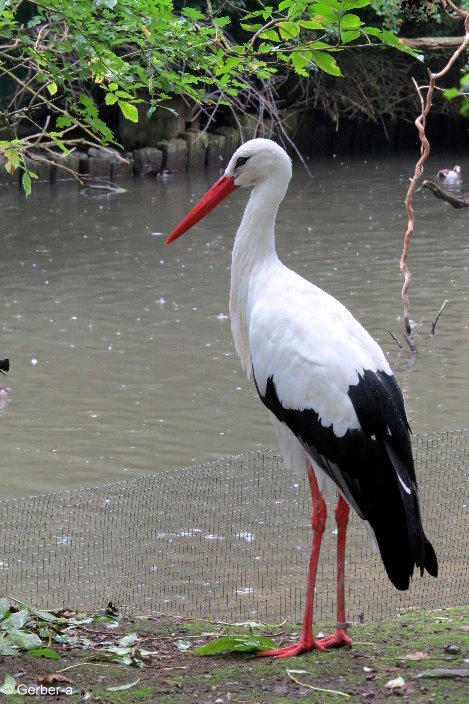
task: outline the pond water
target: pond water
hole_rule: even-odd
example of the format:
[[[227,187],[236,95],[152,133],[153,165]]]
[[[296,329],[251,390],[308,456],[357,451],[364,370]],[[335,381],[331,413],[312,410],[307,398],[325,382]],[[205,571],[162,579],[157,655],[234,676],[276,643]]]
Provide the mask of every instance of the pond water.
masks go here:
[[[82,195],[75,183],[37,186],[27,201],[15,187],[0,190],[2,221],[0,236],[0,357],[10,356],[12,372],[0,382],[9,388],[10,403],[0,410],[0,496],[22,496],[111,481],[276,444],[268,419],[252,384],[244,376],[233,348],[228,315],[229,268],[232,243],[248,193],[239,190],[191,232],[166,249],[165,236],[212,183],[217,174],[179,174],[162,181],[133,180],[123,195]],[[342,300],[383,346],[406,397],[411,426],[416,433],[467,426],[467,385],[469,362],[467,257],[469,238],[469,211],[458,211],[420,191],[415,198],[417,225],[409,260],[413,276],[411,317],[422,322],[417,355],[399,349],[386,330],[401,334],[401,312],[399,260],[406,221],[402,206],[413,157],[369,161],[311,163],[312,179],[298,166],[278,219],[277,244],[280,255],[289,266]],[[430,324],[444,299],[449,299],[433,338],[429,337]],[[446,157],[443,164],[434,160],[427,173],[455,160]]]

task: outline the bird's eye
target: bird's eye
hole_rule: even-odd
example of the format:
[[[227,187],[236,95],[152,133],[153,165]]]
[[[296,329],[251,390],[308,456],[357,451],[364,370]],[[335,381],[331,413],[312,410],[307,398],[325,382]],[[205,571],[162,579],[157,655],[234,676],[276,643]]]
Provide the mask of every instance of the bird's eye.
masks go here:
[[[239,157],[237,160],[236,164],[236,168],[237,168],[244,165],[248,160],[251,157]]]

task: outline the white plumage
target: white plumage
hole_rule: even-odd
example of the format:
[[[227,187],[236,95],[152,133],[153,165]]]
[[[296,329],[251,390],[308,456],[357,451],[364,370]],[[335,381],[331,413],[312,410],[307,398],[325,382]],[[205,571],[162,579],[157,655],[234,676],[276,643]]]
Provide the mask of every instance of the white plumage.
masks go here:
[[[236,350],[249,377],[254,366],[259,391],[264,394],[268,377],[273,376],[278,396],[284,407],[300,410],[311,407],[318,412],[322,426],[332,426],[336,436],[341,437],[350,429],[359,427],[357,416],[347,392],[350,386],[358,383],[358,373],[367,369],[391,372],[389,365],[379,346],[346,308],[336,299],[289,269],[279,260],[275,248],[274,222],[277,211],[291,177],[291,162],[285,152],[276,144],[274,154],[280,165],[279,169],[267,168],[265,178],[253,190],[235,239],[232,258],[230,308],[233,338]],[[269,413],[287,467],[293,468],[298,475],[305,475],[311,459],[290,430]],[[313,462],[320,488],[328,488],[330,494],[336,493],[336,487]],[[250,152],[260,152],[274,143],[258,138],[248,143]],[[226,176],[236,175],[237,151],[225,171]],[[236,185],[250,185],[245,172],[234,178]]]
[[[346,631],[344,589],[345,539],[350,503],[376,539],[388,576],[398,589],[407,589],[415,566],[437,576],[437,561],[433,548],[425,536],[421,522],[418,493],[403,395],[379,346],[346,308],[333,297],[287,268],[278,258],[275,247],[275,219],[292,175],[290,158],[282,148],[270,140],[254,139],[241,146],[234,154],[223,175],[172,233],[168,244],[188,230],[237,187],[251,187],[252,191],[236,236],[232,255],[230,309],[233,340],[244,371],[253,378],[260,398],[268,410],[286,465],[309,479],[313,506],[313,544],[309,568],[302,633],[298,644],[261,654],[287,657],[309,650],[351,644]],[[312,616],[317,563],[327,512],[323,497],[339,495],[335,515],[338,528],[338,622],[335,634],[319,642],[312,637]]]

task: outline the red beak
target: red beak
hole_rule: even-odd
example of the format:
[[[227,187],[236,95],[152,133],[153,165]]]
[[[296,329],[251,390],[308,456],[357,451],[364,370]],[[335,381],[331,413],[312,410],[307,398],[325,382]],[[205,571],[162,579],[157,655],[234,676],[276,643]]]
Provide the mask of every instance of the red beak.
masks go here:
[[[168,245],[187,231],[201,220],[230,194],[234,190],[238,187],[234,183],[234,177],[227,177],[223,175],[212,187],[173,231],[167,239],[166,244]]]

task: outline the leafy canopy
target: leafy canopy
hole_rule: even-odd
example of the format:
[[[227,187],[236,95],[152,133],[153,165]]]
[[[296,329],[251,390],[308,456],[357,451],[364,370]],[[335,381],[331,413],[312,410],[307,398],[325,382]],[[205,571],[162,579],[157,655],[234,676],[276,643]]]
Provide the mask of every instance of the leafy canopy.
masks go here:
[[[0,144],[6,170],[11,173],[21,168],[23,188],[28,195],[35,175],[29,158],[39,148],[46,158],[53,159],[56,151],[65,153],[79,145],[118,146],[111,128],[103,117],[102,105],[120,110],[126,119],[137,123],[143,93],[148,104],[148,116],[174,94],[183,95],[196,103],[230,104],[245,87],[247,80],[267,81],[279,71],[290,71],[304,77],[318,70],[341,77],[340,53],[352,47],[381,43],[412,54],[390,30],[366,25],[359,14],[371,0],[285,0],[245,13],[240,21],[224,15],[215,16],[208,2],[206,14],[191,6],[175,12],[171,0],[19,0],[0,0],[0,85],[5,86],[1,100],[0,127],[7,136]]]

